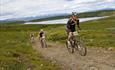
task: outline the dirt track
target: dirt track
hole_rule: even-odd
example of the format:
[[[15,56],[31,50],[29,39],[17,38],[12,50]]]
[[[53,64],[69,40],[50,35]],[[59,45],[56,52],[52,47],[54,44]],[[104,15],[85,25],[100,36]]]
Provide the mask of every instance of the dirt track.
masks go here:
[[[49,43],[48,45],[51,47],[45,48],[41,48],[39,43],[37,40],[33,46],[33,48],[39,52],[46,58],[52,60],[52,62],[56,63],[54,62],[56,62],[60,64],[60,65],[63,69],[64,70],[115,70],[115,50],[111,51],[105,49],[99,48],[87,48],[87,55],[85,56],[81,56],[77,53],[79,52],[77,52],[73,54],[69,53],[64,45],[54,44]]]

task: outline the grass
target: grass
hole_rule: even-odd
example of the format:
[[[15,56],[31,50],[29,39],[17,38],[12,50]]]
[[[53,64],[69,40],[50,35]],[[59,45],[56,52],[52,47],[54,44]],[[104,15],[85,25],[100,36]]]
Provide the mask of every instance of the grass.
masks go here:
[[[0,29],[0,53],[1,51],[0,56],[0,70],[27,70],[28,68],[32,68],[32,70],[58,70],[61,68],[56,64],[52,63],[52,61],[47,60],[42,57],[41,54],[38,53],[33,51],[31,43],[30,44],[29,39],[28,35],[29,37],[27,30],[28,29],[30,30],[32,29],[28,26],[26,30],[26,28],[20,26],[23,26],[21,25],[0,25],[1,26]]]
[[[115,17],[115,16],[112,17],[100,20],[97,20],[89,22],[85,22],[85,25],[82,25],[84,34],[85,34],[85,37],[87,42],[86,42],[88,46],[97,47],[114,47],[115,49],[115,42],[114,44],[115,40],[115,19],[114,21]],[[93,39],[93,41],[90,41],[90,39]]]
[[[44,59],[41,54],[37,53],[33,50],[31,46],[32,46],[30,42],[29,41],[29,37],[28,37],[30,32],[35,32],[36,36],[41,28],[42,28],[46,31],[46,35],[47,41],[53,42],[56,43],[56,42],[61,44],[65,44],[66,38],[67,40],[67,35],[65,31],[65,25],[58,24],[52,25],[46,25],[28,24],[30,25],[22,24],[0,24],[0,59],[0,70],[27,70],[27,68],[33,68],[33,70],[60,70],[59,66],[56,64],[51,63],[51,61]],[[115,49],[115,20],[115,16],[114,16],[107,18],[98,20],[88,21],[89,22],[84,22],[80,24],[82,29],[80,33],[80,34],[84,39],[84,41],[88,48],[89,47],[103,47],[105,48],[110,47],[114,47]]]
[[[113,17],[111,17],[103,19],[90,21],[81,23],[81,27],[82,29],[80,33],[81,37],[83,38],[85,43],[87,46],[88,47],[103,47],[105,48],[110,47],[114,47],[115,49],[115,42],[114,44],[115,40],[115,19],[114,21],[115,17],[114,15]],[[64,44],[65,44],[65,39],[66,41],[67,37],[64,26],[62,25],[63,26],[59,26],[61,25],[57,26],[57,28],[55,28],[49,29],[51,30],[47,32],[51,34],[48,34],[48,40],[58,42]]]

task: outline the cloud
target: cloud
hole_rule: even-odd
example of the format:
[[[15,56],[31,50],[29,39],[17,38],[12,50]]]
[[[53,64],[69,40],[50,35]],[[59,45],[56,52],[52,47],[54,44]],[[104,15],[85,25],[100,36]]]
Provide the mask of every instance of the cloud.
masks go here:
[[[115,0],[102,0],[104,1],[100,0],[1,0],[0,3],[1,7],[0,8],[0,20],[12,18],[20,18],[24,17],[39,16],[47,15],[51,14],[62,13],[71,13],[72,11],[83,12],[88,11],[97,10],[105,8],[115,8],[114,1]]]

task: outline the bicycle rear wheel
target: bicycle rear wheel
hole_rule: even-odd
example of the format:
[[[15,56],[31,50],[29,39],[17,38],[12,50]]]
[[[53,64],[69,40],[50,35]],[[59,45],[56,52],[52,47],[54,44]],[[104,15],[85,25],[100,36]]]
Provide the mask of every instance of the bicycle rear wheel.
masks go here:
[[[77,40],[77,45],[76,43],[77,49],[78,51],[81,56],[85,56],[87,52],[85,45],[81,39],[80,38],[78,42]]]
[[[73,48],[71,43],[69,42],[71,41],[66,41],[66,46],[68,50],[68,52],[73,53],[74,53],[74,48]]]
[[[45,39],[43,39],[42,38],[41,43],[42,48],[46,48],[47,46]]]

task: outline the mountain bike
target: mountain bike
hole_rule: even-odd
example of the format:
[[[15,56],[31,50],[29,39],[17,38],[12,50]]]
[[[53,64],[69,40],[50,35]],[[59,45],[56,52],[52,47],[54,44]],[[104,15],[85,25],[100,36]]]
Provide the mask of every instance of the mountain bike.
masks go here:
[[[66,41],[66,46],[69,52],[74,53],[76,51],[78,51],[81,56],[85,56],[87,52],[85,45],[82,39],[78,33],[77,31],[75,32],[71,32],[71,34],[70,39]]]
[[[31,33],[30,35],[30,39],[31,43],[34,43],[35,39],[34,37],[34,33]]]
[[[45,38],[45,36],[44,36],[40,38],[40,43],[42,47],[43,48],[47,48],[47,44]]]

